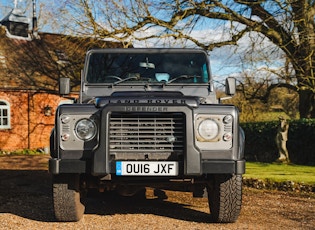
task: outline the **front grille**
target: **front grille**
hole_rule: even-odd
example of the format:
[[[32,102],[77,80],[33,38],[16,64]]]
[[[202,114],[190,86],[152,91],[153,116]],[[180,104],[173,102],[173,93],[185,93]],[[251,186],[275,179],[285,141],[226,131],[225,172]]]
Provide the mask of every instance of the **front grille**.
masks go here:
[[[164,158],[169,159],[170,156],[175,154],[180,155],[183,151],[184,147],[185,121],[185,117],[183,113],[163,113],[156,114],[140,113],[136,114],[120,113],[111,113],[109,121],[109,150],[111,155],[115,155],[117,159],[121,158],[130,159],[134,159],[137,154],[141,160],[144,156],[147,158]]]

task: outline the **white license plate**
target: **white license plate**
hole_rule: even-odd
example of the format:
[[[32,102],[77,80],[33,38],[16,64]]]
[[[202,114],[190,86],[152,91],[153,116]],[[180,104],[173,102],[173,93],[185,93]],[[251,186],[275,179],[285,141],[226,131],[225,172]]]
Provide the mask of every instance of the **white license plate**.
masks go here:
[[[178,174],[178,162],[170,161],[166,162],[138,161],[120,161],[116,162],[116,175],[121,176],[177,176]]]

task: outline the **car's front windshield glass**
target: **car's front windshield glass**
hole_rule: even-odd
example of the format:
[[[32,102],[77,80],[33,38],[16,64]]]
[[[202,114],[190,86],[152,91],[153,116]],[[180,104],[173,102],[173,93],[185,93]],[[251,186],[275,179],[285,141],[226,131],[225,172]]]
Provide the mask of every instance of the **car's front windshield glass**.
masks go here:
[[[141,82],[152,83],[165,82],[166,84],[179,83],[205,83],[209,81],[209,75],[207,65],[207,58],[205,54],[200,52],[176,53],[109,53],[95,52],[90,55],[86,81],[90,83],[108,83],[112,84]]]

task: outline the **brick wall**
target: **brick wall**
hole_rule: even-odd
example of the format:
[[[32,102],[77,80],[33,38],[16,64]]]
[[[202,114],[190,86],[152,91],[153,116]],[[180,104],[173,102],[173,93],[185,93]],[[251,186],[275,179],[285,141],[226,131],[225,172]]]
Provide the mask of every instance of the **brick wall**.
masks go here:
[[[4,100],[10,104],[10,109],[11,129],[0,129],[0,151],[12,151],[22,149],[37,149],[49,147],[49,136],[54,124],[55,112],[58,105],[61,101],[66,99],[56,95],[44,93],[21,91],[11,91],[6,92],[0,92],[0,101]],[[51,115],[47,114],[45,116],[45,108],[51,107]]]

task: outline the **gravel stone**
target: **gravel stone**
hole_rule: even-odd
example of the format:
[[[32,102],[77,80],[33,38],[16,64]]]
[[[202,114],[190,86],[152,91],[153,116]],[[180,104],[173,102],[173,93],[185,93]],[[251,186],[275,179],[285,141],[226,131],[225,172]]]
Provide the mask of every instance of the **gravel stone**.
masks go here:
[[[51,177],[47,170],[47,162],[49,157],[45,155],[38,156],[0,156],[0,230],[12,229],[17,230],[39,229],[48,230],[52,229],[65,230],[74,229],[78,230],[131,229],[164,229],[201,229],[285,229],[315,229],[315,198],[314,193],[299,193],[271,190],[261,190],[245,187],[243,193],[243,204],[241,213],[237,222],[232,224],[217,224],[211,222],[211,216],[206,198],[192,198],[192,193],[165,191],[168,199],[162,200],[155,196],[152,188],[147,188],[145,199],[120,197],[111,193],[97,194],[97,196],[89,196],[87,200],[86,211],[82,220],[78,222],[60,223],[55,221],[53,212],[52,201]]]

